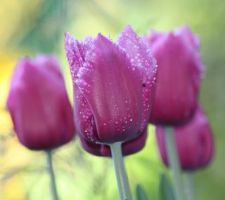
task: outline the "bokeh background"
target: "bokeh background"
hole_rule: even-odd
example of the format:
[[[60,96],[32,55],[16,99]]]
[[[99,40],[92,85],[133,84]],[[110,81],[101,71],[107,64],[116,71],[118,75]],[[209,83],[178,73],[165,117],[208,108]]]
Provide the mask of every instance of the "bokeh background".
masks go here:
[[[202,87],[200,100],[210,120],[215,135],[216,155],[212,164],[207,168],[195,173],[197,200],[223,200],[225,195],[225,159],[224,155],[225,137],[223,130],[225,115],[225,95],[224,91],[225,81],[225,1],[215,0],[177,0],[171,1],[149,0],[56,0],[0,0],[0,200],[45,200],[50,199],[48,177],[46,171],[46,158],[42,152],[31,152],[20,145],[14,135],[12,125],[5,104],[11,75],[17,59],[23,56],[33,56],[39,53],[50,53],[58,56],[67,82],[68,90],[72,101],[71,81],[65,56],[63,40],[64,32],[68,31],[73,34],[76,38],[81,39],[87,35],[95,35],[100,32],[114,39],[126,24],[130,24],[140,34],[145,34],[152,29],[163,31],[171,30],[181,25],[188,25],[197,33],[201,40],[201,54],[206,68]],[[57,150],[54,154],[54,159],[57,178],[57,183],[60,194],[62,200],[86,200],[90,199],[99,200],[117,200],[116,184],[113,172],[111,160],[95,157],[88,154],[81,149],[79,141],[75,141]],[[149,137],[145,149],[138,154],[125,158],[132,189],[140,182],[153,200],[158,200],[158,187],[160,173],[167,171],[160,161],[154,137],[154,127],[149,127]]]

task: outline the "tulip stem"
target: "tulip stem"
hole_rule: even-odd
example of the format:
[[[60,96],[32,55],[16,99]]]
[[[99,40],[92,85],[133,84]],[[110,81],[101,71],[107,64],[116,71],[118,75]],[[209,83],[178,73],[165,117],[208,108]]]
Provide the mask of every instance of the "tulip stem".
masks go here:
[[[175,140],[173,128],[167,127],[166,130],[166,144],[168,155],[169,161],[169,165],[171,169],[172,173],[175,190],[176,199],[179,200],[185,200],[185,195],[183,187],[182,173],[181,172],[180,164],[177,153]]]
[[[57,200],[59,199],[58,196],[56,184],[55,175],[53,167],[52,156],[52,152],[51,150],[47,150],[46,152],[47,160],[47,168],[50,178],[51,190],[52,196],[52,200]]]
[[[194,173],[192,172],[186,172],[184,175],[185,185],[187,200],[194,200],[195,198],[194,182]]]
[[[110,144],[110,146],[112,154],[112,158],[113,160],[116,177],[120,200],[132,200],[131,194],[129,186],[128,179],[125,168],[124,163],[121,144],[120,142],[115,142],[117,143]]]

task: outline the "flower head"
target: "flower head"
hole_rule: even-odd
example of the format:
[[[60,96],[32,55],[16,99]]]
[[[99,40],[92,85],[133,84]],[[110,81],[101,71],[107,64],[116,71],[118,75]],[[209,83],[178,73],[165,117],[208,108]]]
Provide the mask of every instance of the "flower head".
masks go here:
[[[11,81],[11,85],[7,102],[7,105],[13,121],[15,131],[21,143],[30,149],[37,150],[42,150],[55,148],[68,142],[73,138],[75,130],[74,126],[72,109],[66,91],[62,74],[61,74],[58,63],[55,57],[42,55],[32,59],[30,58],[23,58],[18,62],[13,76]]]
[[[199,41],[196,35],[193,34],[188,27],[181,27],[174,32],[162,33],[152,32],[147,39],[152,47],[152,52],[156,59],[158,66],[156,90],[153,109],[150,118],[150,122],[161,125],[179,125],[189,120],[194,113],[197,106],[199,90],[203,68],[200,57],[199,50]]]
[[[156,74],[156,67],[155,62],[149,50],[149,46],[142,38],[138,37],[134,31],[128,26],[121,34],[117,42],[114,43],[107,38],[100,34],[95,38],[87,38],[83,41],[77,41],[67,33],[65,36],[65,45],[67,57],[71,70],[74,90],[75,112],[75,121],[78,133],[85,141],[89,141],[93,143],[102,143],[125,142],[137,138],[144,130],[148,121],[151,109],[151,102],[153,97],[154,89],[154,82]]]
[[[214,145],[212,131],[207,118],[200,108],[198,108],[193,118],[186,125],[180,126],[175,127],[174,131],[177,150],[179,157],[182,169],[185,170],[195,170],[207,166],[212,159],[214,154]],[[166,149],[165,138],[165,132],[163,128],[158,126],[156,129],[157,140],[161,156],[164,163],[168,166],[168,158]]]

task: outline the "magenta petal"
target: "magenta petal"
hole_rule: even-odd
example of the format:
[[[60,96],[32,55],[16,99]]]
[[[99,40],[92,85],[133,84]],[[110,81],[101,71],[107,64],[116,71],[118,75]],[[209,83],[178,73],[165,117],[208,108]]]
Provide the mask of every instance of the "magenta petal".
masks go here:
[[[184,40],[186,40],[188,45],[193,45],[191,46],[195,49],[199,49],[200,45],[200,43],[199,39],[196,35],[192,33],[191,29],[187,26],[181,26],[183,27],[178,27],[180,28],[176,29],[175,34],[179,36],[183,37]]]
[[[34,150],[42,150],[55,148],[64,144],[70,141],[74,135],[74,128],[72,108],[68,99],[62,75],[59,69],[59,65],[54,57],[45,56],[41,55],[33,59],[25,58],[19,61],[13,76],[7,103],[8,108],[11,115],[15,131],[21,143],[27,147]]]
[[[196,65],[196,69],[197,73],[202,74],[204,71],[204,66],[201,61],[201,57],[199,52],[200,50],[200,41],[196,34],[194,34],[188,26],[183,26],[177,29],[176,28],[175,34],[177,37],[181,37],[186,44],[187,48],[188,46],[192,46],[190,47],[193,48],[193,58],[198,64]],[[199,80],[199,78],[195,78],[198,80]],[[199,84],[199,81],[196,83]]]
[[[91,112],[90,107],[87,102],[87,101],[80,91],[76,84],[74,86],[74,97],[75,102],[74,109],[74,118],[76,126],[76,129],[79,135],[85,140],[89,141],[93,143],[96,141],[98,141],[96,129],[94,119],[93,113]]]
[[[185,122],[190,119],[194,112],[196,108],[198,100],[198,96],[202,72],[200,69],[202,68],[201,60],[200,58],[198,49],[194,49],[182,36],[172,33],[166,33],[161,36],[156,41],[152,43],[152,51],[157,60],[158,68],[155,101],[152,114],[150,118],[150,122],[157,124],[166,125],[179,125]]]
[[[143,38],[138,37],[138,35],[134,32],[130,26],[127,26],[123,32],[121,34],[118,40],[118,43],[121,48],[125,51],[131,61],[131,62],[136,69],[141,72],[142,76],[142,81],[146,84],[150,84],[153,79],[155,79],[157,66],[156,67],[155,60],[151,53],[149,45],[147,44]]]
[[[92,60],[92,66],[80,68],[79,75],[79,79],[75,80],[77,85],[90,106],[91,110],[93,114],[99,140],[106,142],[112,142],[130,140],[138,135],[140,128],[141,113],[142,111],[141,90],[142,84],[139,76],[135,71],[131,70],[132,66],[127,57],[119,48],[106,38],[99,34],[95,42],[94,58]]]
[[[75,40],[72,36],[69,35],[69,33],[65,33],[65,46],[67,59],[70,66],[73,69],[72,78],[75,78],[78,70],[81,66],[84,61],[84,57],[83,53],[80,49],[81,46],[79,42]]]
[[[128,155],[138,152],[144,148],[147,138],[148,134],[147,136],[147,130],[145,129],[142,134],[133,140],[127,142],[123,144],[122,145],[122,149],[123,155]]]
[[[203,167],[206,167],[212,159],[214,155],[214,145],[212,131],[207,118],[199,107],[195,115],[192,120],[183,126],[179,126],[174,129],[175,136],[178,153],[180,160],[181,166],[183,170],[196,170]],[[157,127],[156,130],[157,137],[157,141],[159,146],[160,154],[164,162],[168,167],[168,158],[165,141],[165,135],[166,133],[162,127]]]
[[[80,42],[74,39],[69,33],[65,33],[65,46],[67,59],[70,66],[72,77],[74,81],[79,75],[77,74],[81,67],[85,67],[90,64],[89,63],[88,61],[90,60],[90,53],[94,51],[92,51],[93,47],[93,41],[95,41],[91,38],[87,38],[82,42]]]
[[[63,76],[60,70],[60,68],[59,63],[55,56],[52,56],[40,55],[32,59],[29,60],[30,63],[31,61],[34,66],[35,64],[37,68],[41,68],[45,67],[47,69],[45,70],[42,69],[42,72],[47,74],[47,76],[49,76],[61,79],[63,82]],[[50,72],[52,73],[49,73]]]
[[[150,112],[152,105],[155,90],[155,86],[156,74],[157,68],[155,60],[152,56],[151,51],[150,53],[150,48],[144,39],[137,36],[137,35],[132,29],[130,26],[127,26],[123,32],[121,34],[118,41],[119,46],[124,49],[128,56],[131,61],[132,65],[136,68],[135,69],[141,73],[143,89],[142,96],[143,111],[142,114],[142,122],[141,129],[143,130],[149,118]]]
[[[145,38],[149,43],[150,41],[150,44],[156,43],[158,39],[160,39],[164,34],[165,33],[158,32],[154,30],[152,30],[149,35],[148,34]]]
[[[145,130],[142,134],[133,140],[126,142],[122,144],[122,152],[124,156],[136,153],[143,149],[143,148],[145,145],[147,137],[147,131]],[[83,148],[88,152],[94,155],[99,156],[111,157],[111,153],[110,148],[108,145],[92,143],[90,140],[85,140],[84,138],[80,138]]]

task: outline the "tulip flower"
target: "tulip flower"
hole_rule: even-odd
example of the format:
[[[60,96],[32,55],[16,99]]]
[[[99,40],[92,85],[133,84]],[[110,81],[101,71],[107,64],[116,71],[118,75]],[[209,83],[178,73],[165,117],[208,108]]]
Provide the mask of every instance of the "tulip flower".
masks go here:
[[[159,125],[180,125],[188,121],[194,113],[198,103],[198,97],[200,84],[202,75],[203,67],[200,57],[199,48],[199,41],[196,35],[192,33],[188,27],[181,27],[174,32],[162,33],[152,32],[147,39],[151,45],[153,54],[157,61],[158,67],[157,78],[156,93],[154,101],[154,104],[150,118],[150,122]]]
[[[138,152],[144,148],[147,137],[147,131],[143,131],[145,132],[138,137],[133,140],[129,141],[122,144],[122,152],[124,156],[132,154]],[[81,143],[84,149],[88,152],[94,155],[99,156],[111,157],[111,151],[108,145],[92,143],[89,141],[87,141],[83,138],[79,138],[81,139]]]
[[[45,150],[47,158],[47,167],[51,182],[52,199],[57,200],[59,199],[57,190],[53,166],[51,150],[64,144],[72,140],[75,133],[75,128],[73,120],[73,112],[67,95],[63,77],[60,71],[59,64],[56,57],[42,55],[35,58],[22,58],[17,64],[11,83],[7,104],[13,123],[16,134],[19,140],[23,145],[32,150]]]
[[[109,155],[109,149],[103,145],[109,145],[111,150],[117,177],[117,182],[121,200],[127,199],[131,200],[131,196],[123,161],[121,145],[123,142],[123,154],[134,152],[141,148],[143,143],[134,148],[133,145],[138,143],[141,136],[145,131],[151,111],[151,107],[154,93],[156,73],[156,67],[155,62],[150,52],[148,43],[142,38],[138,37],[134,31],[128,26],[121,34],[116,44],[101,34],[94,38],[87,38],[83,41],[77,41],[67,33],[65,36],[65,46],[68,62],[70,66],[73,81],[74,95],[74,102],[75,122],[78,134],[80,135],[82,144],[86,150],[94,154],[101,155]]]
[[[75,121],[77,130],[80,136],[87,141],[107,144],[117,142],[125,142],[138,137],[144,130],[148,121],[151,109],[151,103],[153,98],[156,72],[156,67],[155,62],[149,50],[149,47],[143,39],[138,37],[134,31],[128,26],[121,34],[116,44],[99,33],[96,39],[91,38],[87,38],[83,41],[78,41],[68,34],[65,37],[65,45],[67,57],[71,70],[74,88],[75,112]]]
[[[49,150],[60,146],[72,140],[75,130],[74,126],[72,109],[67,95],[63,77],[60,71],[58,61],[52,56],[46,56],[42,55],[32,59],[30,58],[22,58],[17,64],[11,83],[7,104],[9,111],[11,115],[15,131],[21,143],[31,150]]]
[[[168,153],[175,185],[176,194],[176,198],[180,200],[185,200],[182,184],[181,172],[174,143],[173,131],[169,126],[177,126],[186,123],[191,119],[195,112],[198,104],[198,97],[203,68],[201,61],[199,50],[199,41],[197,36],[191,32],[191,30],[187,27],[182,27],[173,32],[165,33],[152,32],[146,39],[151,44],[152,52],[156,59],[158,64],[157,81],[154,103],[151,116],[149,121],[154,124],[159,125],[167,126],[166,140]]]
[[[214,145],[212,131],[207,118],[199,107],[192,119],[186,124],[182,126],[178,126],[174,129],[176,145],[180,162],[182,169],[186,171],[190,171],[200,169],[207,166],[213,158],[214,152]],[[165,138],[165,133],[163,127],[158,126],[156,129],[157,140],[160,153],[162,160],[167,167],[169,165],[166,147]]]

